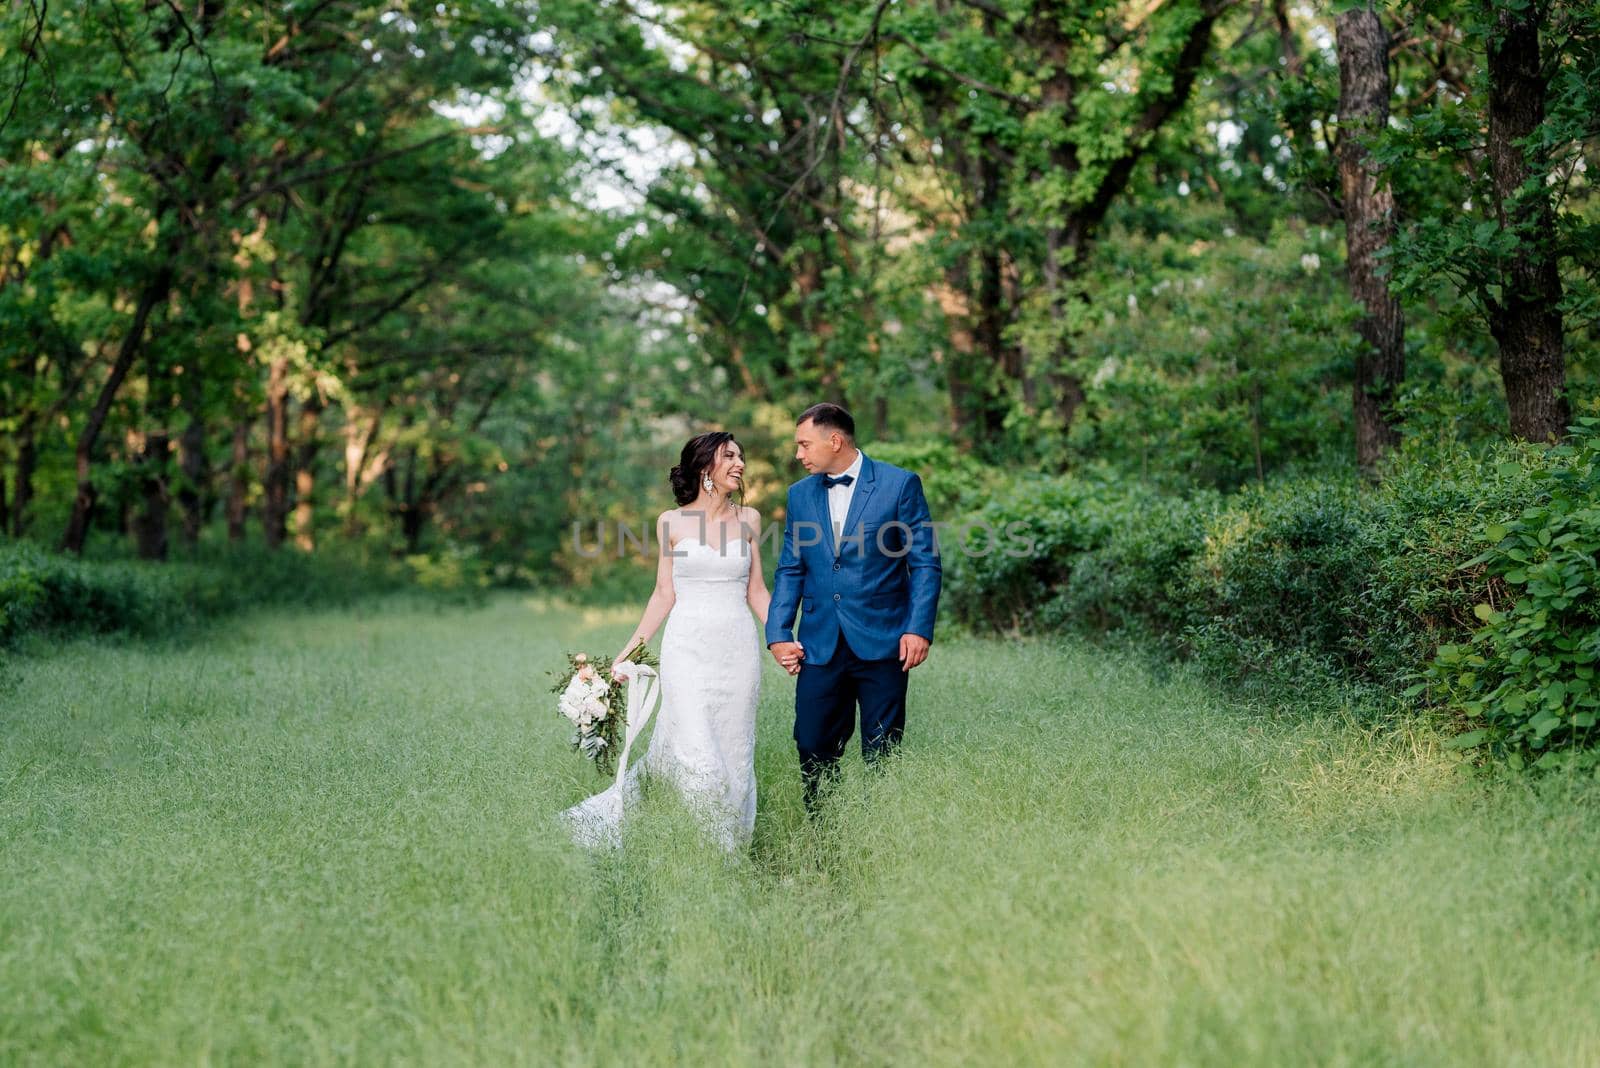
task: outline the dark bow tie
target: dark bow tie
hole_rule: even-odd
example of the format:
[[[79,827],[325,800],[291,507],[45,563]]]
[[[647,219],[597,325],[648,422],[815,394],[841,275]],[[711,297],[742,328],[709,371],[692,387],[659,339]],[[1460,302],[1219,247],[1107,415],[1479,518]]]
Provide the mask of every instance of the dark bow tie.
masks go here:
[[[823,474],[823,484],[825,489],[838,485],[848,486],[852,484],[855,477],[847,474],[836,477]]]

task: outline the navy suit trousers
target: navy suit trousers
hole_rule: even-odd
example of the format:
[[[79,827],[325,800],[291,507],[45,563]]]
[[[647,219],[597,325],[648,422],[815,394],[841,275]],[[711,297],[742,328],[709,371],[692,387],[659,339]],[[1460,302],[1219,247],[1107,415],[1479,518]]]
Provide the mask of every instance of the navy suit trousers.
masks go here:
[[[860,709],[862,754],[870,765],[900,742],[904,730],[909,672],[902,671],[899,657],[867,660],[856,655],[841,632],[838,649],[825,665],[810,664],[803,660],[796,686],[796,717],[794,733],[800,759],[807,809],[814,808],[821,777],[834,771],[854,730],[857,703]]]

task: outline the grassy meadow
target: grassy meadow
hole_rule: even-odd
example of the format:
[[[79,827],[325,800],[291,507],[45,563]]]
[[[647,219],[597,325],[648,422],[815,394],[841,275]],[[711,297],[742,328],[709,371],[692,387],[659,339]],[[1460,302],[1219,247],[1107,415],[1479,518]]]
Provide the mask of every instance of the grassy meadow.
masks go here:
[[[612,653],[634,619],[506,595],[479,609],[437,609],[398,599],[340,611],[253,615],[196,644],[81,642],[13,660],[0,675],[0,1064],[772,1064],[1595,1065],[1600,1057],[1600,800],[1572,782],[1504,783],[1465,775],[1424,729],[1379,729],[1331,712],[1271,715],[1239,706],[1184,672],[1160,676],[1138,660],[1062,641],[942,640],[913,679],[907,746],[882,777],[864,777],[855,751],[825,819],[804,821],[790,733],[793,681],[768,662],[759,725],[760,818],[749,856],[725,859],[659,790],[640,809],[621,853],[592,857],[569,847],[550,817],[601,783],[567,747],[544,675],[568,648]]]

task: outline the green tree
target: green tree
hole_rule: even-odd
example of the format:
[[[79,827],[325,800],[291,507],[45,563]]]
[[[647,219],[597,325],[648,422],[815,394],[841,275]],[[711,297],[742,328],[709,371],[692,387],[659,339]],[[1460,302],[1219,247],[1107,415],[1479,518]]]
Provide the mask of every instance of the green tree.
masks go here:
[[[1426,209],[1410,213],[1392,259],[1395,280],[1414,298],[1442,284],[1459,294],[1496,345],[1512,435],[1535,441],[1563,435],[1569,418],[1566,381],[1571,328],[1593,330],[1599,241],[1592,213],[1593,184],[1585,160],[1593,159],[1600,133],[1600,15],[1591,4],[1485,2],[1417,5],[1408,12],[1416,24],[1437,27],[1419,38],[1445,38],[1440,52],[1483,47],[1484,62],[1457,61],[1466,73],[1445,92],[1433,93],[1389,139],[1384,160],[1393,168],[1437,173],[1441,165],[1455,171],[1454,181],[1436,184]]]

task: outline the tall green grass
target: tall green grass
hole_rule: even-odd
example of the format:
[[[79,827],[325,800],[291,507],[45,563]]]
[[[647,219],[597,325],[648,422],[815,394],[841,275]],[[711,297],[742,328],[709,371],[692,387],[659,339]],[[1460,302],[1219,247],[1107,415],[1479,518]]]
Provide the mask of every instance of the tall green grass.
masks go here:
[[[908,743],[882,776],[865,776],[853,754],[825,819],[805,822],[790,739],[793,681],[769,665],[759,716],[760,818],[749,856],[725,860],[660,791],[637,813],[622,853],[592,858],[568,847],[550,816],[599,784],[569,751],[543,675],[565,649],[613,650],[634,620],[505,597],[476,612],[383,601],[341,612],[252,617],[187,650],[84,642],[18,664],[0,704],[0,1063],[625,1063],[1572,1064],[1600,1064],[1600,803],[1561,779],[1534,786],[1463,776],[1428,734],[1321,717],[1270,718],[1227,703],[1200,681],[1069,642],[941,641],[913,678]]]

